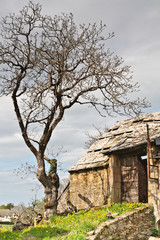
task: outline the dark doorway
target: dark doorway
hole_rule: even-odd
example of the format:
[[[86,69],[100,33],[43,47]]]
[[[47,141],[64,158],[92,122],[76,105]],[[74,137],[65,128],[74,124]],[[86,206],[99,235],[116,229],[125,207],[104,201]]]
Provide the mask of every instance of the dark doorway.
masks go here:
[[[139,198],[139,202],[142,202],[147,203],[148,201],[148,186],[147,169],[147,158],[145,156],[141,157],[143,156],[139,157],[138,166],[138,184]]]

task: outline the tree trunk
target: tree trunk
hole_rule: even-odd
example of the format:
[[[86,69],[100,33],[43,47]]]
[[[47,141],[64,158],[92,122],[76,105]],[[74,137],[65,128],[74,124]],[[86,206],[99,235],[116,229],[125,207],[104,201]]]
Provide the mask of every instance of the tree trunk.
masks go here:
[[[53,215],[57,214],[57,206],[58,202],[57,201],[58,194],[59,180],[58,175],[54,173],[53,175],[52,173],[52,177],[50,176],[51,183],[46,186],[45,189],[44,194],[45,192],[44,203],[44,220],[48,220],[49,219],[51,215]]]
[[[45,168],[44,159],[41,154],[38,154],[37,159],[38,165],[37,174],[37,178],[41,183],[44,187],[44,191],[45,195],[44,200],[44,220],[46,221],[51,217],[49,216],[53,215],[57,213],[57,202],[59,183],[59,178],[57,174],[57,160],[55,159],[51,159],[45,158],[48,163],[50,164],[50,168],[48,174],[46,174]]]

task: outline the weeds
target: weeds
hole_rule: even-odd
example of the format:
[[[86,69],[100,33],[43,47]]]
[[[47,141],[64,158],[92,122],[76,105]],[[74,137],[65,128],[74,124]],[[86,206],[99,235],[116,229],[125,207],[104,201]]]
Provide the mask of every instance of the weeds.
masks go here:
[[[114,213],[117,213],[119,215],[132,210],[141,206],[145,204],[139,203],[112,203],[112,204],[96,210],[92,209],[85,211],[81,211],[77,213],[68,214],[67,216],[63,216],[59,215],[55,216],[51,216],[49,224],[38,225],[37,227],[31,227],[22,231],[17,232],[13,232],[10,230],[4,229],[0,229],[0,240],[5,240],[3,239],[12,240],[50,240],[85,240],[87,233],[97,227],[101,223],[110,219],[107,215],[108,211],[112,212],[114,217]]]
[[[154,228],[152,231],[152,235],[155,237],[160,237],[160,230],[159,232],[157,228]]]

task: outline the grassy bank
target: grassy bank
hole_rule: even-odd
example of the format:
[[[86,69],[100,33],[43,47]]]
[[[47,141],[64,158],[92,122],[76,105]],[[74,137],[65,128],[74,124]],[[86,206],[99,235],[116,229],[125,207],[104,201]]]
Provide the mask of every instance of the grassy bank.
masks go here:
[[[3,224],[5,223],[0,223],[0,229],[6,229],[11,231],[13,226],[13,224],[11,223]]]
[[[100,209],[93,209],[86,211],[81,211],[77,213],[69,214],[66,216],[61,216],[59,215],[50,217],[50,222],[47,224],[39,225],[36,227],[31,227],[22,231],[17,232],[13,232],[10,230],[3,228],[0,229],[0,240],[4,239],[11,240],[35,240],[33,239],[42,240],[80,240],[84,240],[88,232],[95,228],[101,223],[111,218],[107,216],[108,211],[115,213],[122,214],[125,212],[131,211],[136,208],[143,205],[140,203],[121,203],[123,204],[118,203],[114,203],[109,206],[106,206]]]

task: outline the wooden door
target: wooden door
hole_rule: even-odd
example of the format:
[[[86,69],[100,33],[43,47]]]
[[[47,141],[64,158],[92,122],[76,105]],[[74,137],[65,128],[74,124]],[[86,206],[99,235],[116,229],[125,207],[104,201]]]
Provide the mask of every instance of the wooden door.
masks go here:
[[[138,161],[137,156],[129,156],[125,155],[121,157],[121,201],[124,202],[137,202],[139,201],[138,186]]]

